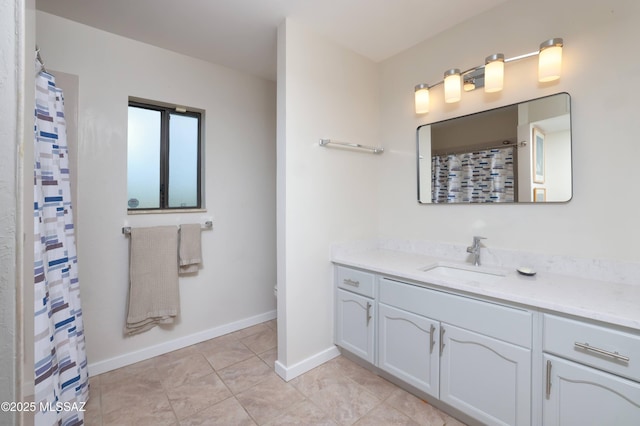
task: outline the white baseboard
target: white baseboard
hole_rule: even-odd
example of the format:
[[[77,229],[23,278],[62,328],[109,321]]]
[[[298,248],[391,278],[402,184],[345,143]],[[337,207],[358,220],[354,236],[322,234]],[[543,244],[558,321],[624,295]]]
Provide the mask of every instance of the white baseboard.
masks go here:
[[[286,366],[279,361],[275,361],[275,371],[280,377],[286,381],[289,381],[302,374],[340,355],[340,351],[335,345],[316,354],[289,367]]]
[[[121,355],[105,360],[88,364],[89,376],[94,376],[160,355],[217,337],[268,321],[276,318],[276,311],[274,310],[262,314],[206,330],[139,350]]]

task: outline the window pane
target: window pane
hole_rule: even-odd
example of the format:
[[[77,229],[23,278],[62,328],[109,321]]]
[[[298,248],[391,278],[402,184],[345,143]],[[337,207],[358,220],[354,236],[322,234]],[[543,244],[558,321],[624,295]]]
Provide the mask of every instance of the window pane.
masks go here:
[[[128,174],[127,178],[128,184],[128,209],[159,208],[160,171],[161,112],[144,108],[129,106],[128,111],[128,149],[127,166]]]
[[[198,119],[194,117],[176,114],[170,114],[169,129],[169,208],[180,207],[198,207],[198,201]]]

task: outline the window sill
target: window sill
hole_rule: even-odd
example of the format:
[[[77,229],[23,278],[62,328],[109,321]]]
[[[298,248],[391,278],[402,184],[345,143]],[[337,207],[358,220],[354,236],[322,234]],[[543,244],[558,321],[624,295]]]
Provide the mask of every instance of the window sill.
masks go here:
[[[205,213],[208,211],[204,208],[190,208],[186,209],[163,209],[141,210],[128,210],[127,213],[129,215],[156,214],[173,214],[196,213]]]

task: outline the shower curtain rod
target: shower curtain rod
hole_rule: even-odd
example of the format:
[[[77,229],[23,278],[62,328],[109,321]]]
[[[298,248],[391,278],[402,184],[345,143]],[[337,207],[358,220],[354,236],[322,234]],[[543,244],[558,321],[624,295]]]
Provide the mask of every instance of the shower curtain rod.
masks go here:
[[[441,153],[434,149],[434,155],[446,155],[466,153],[475,152],[485,150],[497,149],[504,148],[522,146],[526,146],[526,143],[522,142],[519,144],[515,142],[511,142],[507,144],[494,145],[486,146],[479,146],[475,148],[462,147],[458,150],[448,151]]]

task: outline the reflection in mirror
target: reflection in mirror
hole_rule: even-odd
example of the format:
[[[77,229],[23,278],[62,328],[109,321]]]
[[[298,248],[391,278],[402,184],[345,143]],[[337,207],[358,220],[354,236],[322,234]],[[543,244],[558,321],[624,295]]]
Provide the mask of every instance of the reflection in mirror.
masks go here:
[[[418,127],[417,132],[418,179],[418,201],[423,204],[545,202],[568,202],[572,196],[572,179],[570,97],[566,92]]]

